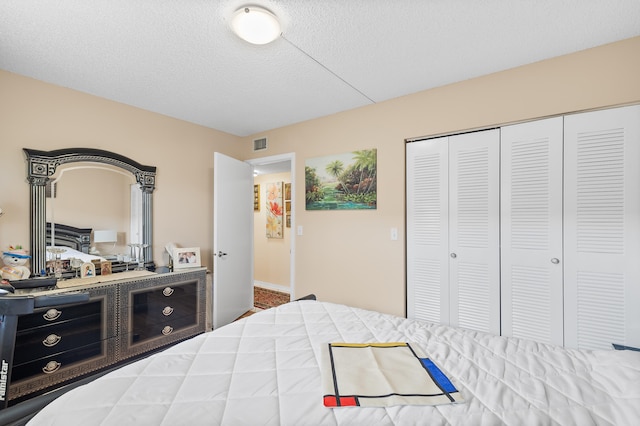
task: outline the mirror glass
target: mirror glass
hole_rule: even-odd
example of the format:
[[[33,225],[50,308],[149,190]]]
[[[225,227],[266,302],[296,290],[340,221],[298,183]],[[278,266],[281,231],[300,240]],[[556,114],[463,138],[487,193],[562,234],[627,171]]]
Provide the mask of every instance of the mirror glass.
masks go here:
[[[55,245],[55,224],[62,224],[80,228],[90,228],[95,231],[91,239],[91,253],[108,258],[131,255],[130,243],[137,243],[141,241],[140,217],[142,197],[141,190],[132,174],[114,166],[93,163],[81,162],[61,166],[57,168],[55,175],[51,177],[46,189],[46,221],[52,224],[52,245]],[[96,230],[100,236],[94,238]]]

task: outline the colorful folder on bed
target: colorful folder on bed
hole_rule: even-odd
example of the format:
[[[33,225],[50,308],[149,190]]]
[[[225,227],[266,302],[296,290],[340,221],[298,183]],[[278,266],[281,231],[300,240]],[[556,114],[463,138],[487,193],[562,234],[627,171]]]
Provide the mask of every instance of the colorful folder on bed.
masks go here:
[[[326,345],[322,353],[322,376],[324,405],[328,407],[414,405],[435,405],[462,402],[460,394],[443,372],[429,359],[417,353],[408,343],[397,342],[395,343],[331,343]]]

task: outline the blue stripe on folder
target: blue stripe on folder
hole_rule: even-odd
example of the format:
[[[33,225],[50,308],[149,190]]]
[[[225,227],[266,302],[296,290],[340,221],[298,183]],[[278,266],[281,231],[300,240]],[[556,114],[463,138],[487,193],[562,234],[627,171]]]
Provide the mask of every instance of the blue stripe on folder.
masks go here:
[[[457,391],[455,387],[441,370],[428,358],[420,358],[420,361],[430,374],[435,382],[436,382],[443,391],[449,393]]]

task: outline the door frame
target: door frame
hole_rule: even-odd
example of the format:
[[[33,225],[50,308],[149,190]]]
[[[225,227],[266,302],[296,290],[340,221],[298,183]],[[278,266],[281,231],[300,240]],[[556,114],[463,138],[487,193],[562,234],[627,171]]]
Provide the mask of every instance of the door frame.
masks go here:
[[[296,191],[295,176],[295,153],[293,152],[247,160],[245,161],[254,167],[265,165],[278,162],[289,161],[290,165],[291,191],[291,228],[292,232],[290,240],[290,275],[289,289],[291,301],[296,299],[295,292],[295,232],[292,231],[296,229],[295,222],[296,224],[295,195]]]

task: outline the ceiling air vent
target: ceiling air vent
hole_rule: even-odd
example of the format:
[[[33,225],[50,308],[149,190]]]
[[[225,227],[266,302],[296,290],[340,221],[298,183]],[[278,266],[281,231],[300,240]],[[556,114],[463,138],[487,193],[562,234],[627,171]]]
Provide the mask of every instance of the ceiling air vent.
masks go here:
[[[253,151],[257,151],[266,150],[267,148],[267,138],[265,137],[266,138],[255,139],[253,142]]]

